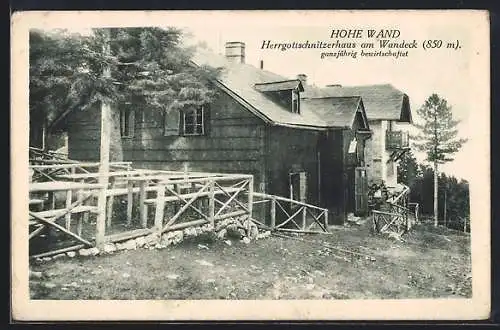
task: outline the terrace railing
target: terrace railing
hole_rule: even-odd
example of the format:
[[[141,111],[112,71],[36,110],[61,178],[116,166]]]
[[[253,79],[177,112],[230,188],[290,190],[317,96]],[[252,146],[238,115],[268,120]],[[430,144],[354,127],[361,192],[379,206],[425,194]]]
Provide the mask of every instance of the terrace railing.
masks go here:
[[[254,193],[254,205],[259,205],[269,204],[269,212],[263,212],[263,216],[269,215],[270,219],[270,229],[278,231],[299,232],[305,233],[310,232],[328,232],[328,209],[323,208],[284,197],[259,193]]]
[[[392,196],[387,200],[385,210],[372,210],[373,226],[374,231],[379,233],[392,232],[401,235],[410,230],[413,225],[418,221],[419,213],[418,203],[408,203],[410,190],[406,185],[397,195]]]

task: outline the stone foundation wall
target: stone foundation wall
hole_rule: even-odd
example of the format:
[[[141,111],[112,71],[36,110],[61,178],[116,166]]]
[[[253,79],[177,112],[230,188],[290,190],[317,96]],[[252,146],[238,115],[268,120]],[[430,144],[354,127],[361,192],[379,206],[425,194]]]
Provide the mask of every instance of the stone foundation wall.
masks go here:
[[[196,237],[205,234],[213,234],[216,240],[228,241],[236,239],[246,244],[256,240],[266,238],[272,235],[269,231],[260,231],[254,222],[249,219],[247,214],[241,216],[228,218],[215,223],[215,227],[210,224],[206,224],[201,226],[191,227],[180,230],[167,232],[158,237],[158,234],[154,233],[121,242],[105,244],[101,250],[95,247],[58,254],[52,257],[37,258],[37,262],[45,262],[65,257],[74,257],[78,255],[83,257],[100,255],[101,254],[111,254],[118,251],[129,250],[134,250],[139,248],[156,249],[162,249],[170,246],[179,244],[186,239]]]

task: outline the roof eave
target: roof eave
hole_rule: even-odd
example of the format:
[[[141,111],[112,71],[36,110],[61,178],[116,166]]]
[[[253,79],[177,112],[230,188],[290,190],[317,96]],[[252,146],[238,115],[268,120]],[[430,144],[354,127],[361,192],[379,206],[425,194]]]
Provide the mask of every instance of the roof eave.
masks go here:
[[[287,127],[292,128],[305,129],[322,131],[326,130],[331,127],[330,126],[310,125],[294,124],[278,122],[273,122],[272,125],[275,126]]]

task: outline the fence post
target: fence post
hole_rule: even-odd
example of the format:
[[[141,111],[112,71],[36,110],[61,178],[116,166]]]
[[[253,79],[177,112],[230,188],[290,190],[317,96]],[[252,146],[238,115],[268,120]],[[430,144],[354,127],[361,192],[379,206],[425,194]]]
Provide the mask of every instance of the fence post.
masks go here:
[[[67,190],[66,199],[66,209],[69,209],[72,203],[72,190]],[[71,211],[70,211],[66,213],[65,218],[65,226],[67,230],[70,230],[71,222]]]
[[[270,225],[272,230],[276,229],[275,228],[276,222],[276,202],[275,198],[271,198],[271,208],[270,213],[271,221]]]
[[[106,216],[106,195],[107,187],[104,183],[103,186],[99,189],[98,202],[98,212],[96,224],[96,233],[95,237],[96,246],[100,249],[103,247],[105,238]]]
[[[140,217],[143,229],[147,227],[147,213],[145,204],[146,192],[145,188],[146,186],[146,180],[141,180],[140,182],[139,203],[139,207]]]
[[[209,192],[209,218],[210,222],[214,229],[215,230],[215,183],[215,179],[212,178],[210,183]]]
[[[154,231],[158,233],[159,237],[160,240],[163,227],[164,210],[165,204],[165,186],[161,183],[159,183],[157,190],[156,207],[155,214],[154,227]]]
[[[254,179],[253,175],[249,178],[248,183],[248,222],[246,230],[248,234],[250,231],[251,220],[253,215],[253,197],[254,183]]]
[[[306,213],[307,211],[306,206],[302,206],[302,230],[306,230],[306,223],[307,213]]]
[[[127,181],[127,211],[126,215],[127,219],[127,225],[130,225],[132,221],[133,200],[133,180],[132,182],[129,178]]]
[[[113,212],[114,196],[112,195],[110,195],[107,200],[107,213],[106,226],[109,228],[111,225]],[[116,178],[112,177],[110,179],[110,190],[114,190],[115,186],[115,179]]]
[[[324,221],[325,229],[328,230],[328,209],[325,209],[324,212]]]

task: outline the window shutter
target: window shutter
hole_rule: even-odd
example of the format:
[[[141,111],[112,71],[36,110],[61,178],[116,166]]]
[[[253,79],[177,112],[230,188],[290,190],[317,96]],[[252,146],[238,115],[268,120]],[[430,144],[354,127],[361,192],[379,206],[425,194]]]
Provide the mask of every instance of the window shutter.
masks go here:
[[[175,136],[179,135],[180,129],[180,111],[172,110],[170,111],[165,112],[164,117],[164,135],[167,136]]]
[[[210,128],[211,110],[209,105],[206,105],[202,108],[204,109],[203,111],[204,135],[210,135]]]

